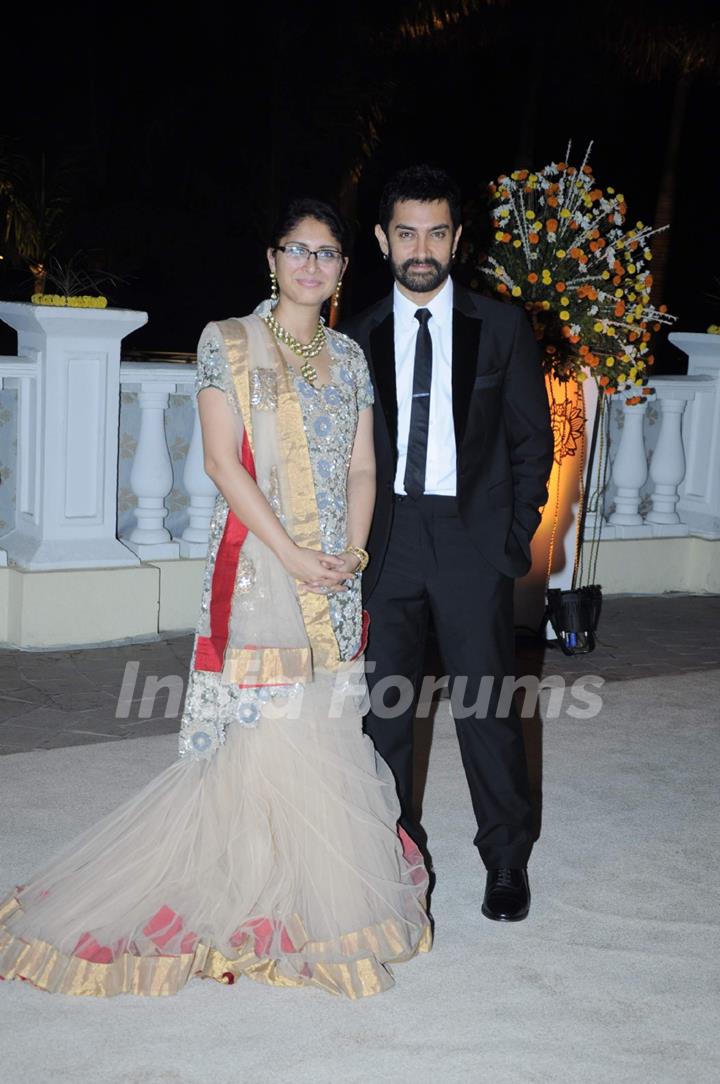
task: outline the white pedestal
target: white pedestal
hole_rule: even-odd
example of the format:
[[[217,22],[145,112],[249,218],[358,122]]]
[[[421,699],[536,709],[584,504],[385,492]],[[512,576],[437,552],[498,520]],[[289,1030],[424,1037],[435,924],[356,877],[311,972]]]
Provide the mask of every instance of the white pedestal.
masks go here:
[[[139,564],[138,559],[116,538],[120,347],[123,338],[147,322],[147,313],[125,310],[88,310],[45,307],[30,304],[0,302],[0,318],[18,332],[18,354],[35,361],[33,376],[24,395],[21,386],[19,412],[26,422],[18,452],[18,500],[15,529],[3,536],[2,545],[12,563],[24,569],[66,569]]]

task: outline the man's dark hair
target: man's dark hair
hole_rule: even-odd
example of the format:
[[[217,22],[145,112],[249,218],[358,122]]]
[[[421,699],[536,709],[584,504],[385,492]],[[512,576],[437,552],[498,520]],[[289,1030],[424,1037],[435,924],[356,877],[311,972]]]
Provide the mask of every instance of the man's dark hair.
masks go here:
[[[283,237],[293,230],[302,220],[309,218],[324,223],[328,228],[337,242],[342,252],[345,252],[349,239],[348,230],[340,215],[332,205],[320,200],[302,197],[292,199],[283,209],[276,222],[271,234],[270,247],[277,248]]]
[[[449,205],[454,232],[459,227],[461,219],[461,196],[459,187],[444,170],[425,164],[420,164],[403,169],[392,176],[383,189],[379,209],[379,224],[387,235],[396,202],[413,200],[422,202],[447,201]]]

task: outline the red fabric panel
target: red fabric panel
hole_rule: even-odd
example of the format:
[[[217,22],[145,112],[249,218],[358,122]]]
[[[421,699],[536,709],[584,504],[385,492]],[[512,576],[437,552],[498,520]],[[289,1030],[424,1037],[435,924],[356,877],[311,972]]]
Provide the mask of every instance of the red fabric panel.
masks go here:
[[[214,568],[211,588],[210,609],[210,621],[211,633],[209,637],[198,637],[195,658],[195,670],[218,672],[222,671],[228,638],[232,596],[240,553],[249,530],[229,509]],[[241,462],[252,478],[256,479],[254,461],[246,431],[243,438]]]

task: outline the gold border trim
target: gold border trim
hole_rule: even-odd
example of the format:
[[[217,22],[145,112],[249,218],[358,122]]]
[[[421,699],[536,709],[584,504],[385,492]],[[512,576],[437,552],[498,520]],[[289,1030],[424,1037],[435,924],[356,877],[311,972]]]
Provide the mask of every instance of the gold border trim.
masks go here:
[[[199,942],[193,953],[139,957],[124,953],[111,963],[96,963],[61,953],[50,944],[39,939],[28,941],[15,937],[4,925],[6,918],[23,909],[16,896],[10,896],[0,907],[0,977],[6,980],[22,979],[45,991],[77,996],[107,997],[127,993],[142,996],[170,996],[176,994],[192,977],[211,978],[228,985],[241,975],[271,985],[289,987],[313,986],[354,999],[373,995],[393,986],[394,978],[386,965],[404,961],[431,949],[432,939],[430,924],[426,921],[416,944],[406,951],[402,951],[403,942],[398,923],[393,920],[343,936],[330,944],[349,958],[341,963],[306,961],[312,968],[311,976],[283,973],[282,961],[258,957],[253,950],[245,950],[232,959],[210,946]],[[396,951],[394,958],[381,962],[374,952],[383,940]],[[321,951],[325,942],[308,942],[305,949]]]
[[[222,673],[223,682],[254,685],[306,683],[312,680],[311,652],[309,648],[231,648],[226,650],[224,667]]]

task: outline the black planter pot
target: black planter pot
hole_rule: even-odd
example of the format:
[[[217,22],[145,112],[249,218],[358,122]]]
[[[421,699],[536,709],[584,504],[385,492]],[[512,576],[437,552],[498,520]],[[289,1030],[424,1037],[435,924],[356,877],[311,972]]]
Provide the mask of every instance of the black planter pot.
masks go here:
[[[548,589],[545,618],[551,625],[563,653],[569,656],[591,652],[595,647],[595,636],[602,603],[602,593],[600,585],[592,585],[569,590]]]

